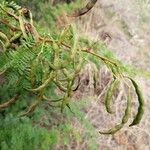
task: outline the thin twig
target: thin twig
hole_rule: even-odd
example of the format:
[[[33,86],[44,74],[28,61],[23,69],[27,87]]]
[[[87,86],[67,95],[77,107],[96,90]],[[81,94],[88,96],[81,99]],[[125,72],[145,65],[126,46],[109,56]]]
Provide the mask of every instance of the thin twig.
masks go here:
[[[82,51],[93,55],[94,56],[98,57],[100,59],[105,62],[108,62],[116,66],[117,66],[117,63],[108,59],[107,58],[96,54],[90,51],[86,50],[82,50]]]

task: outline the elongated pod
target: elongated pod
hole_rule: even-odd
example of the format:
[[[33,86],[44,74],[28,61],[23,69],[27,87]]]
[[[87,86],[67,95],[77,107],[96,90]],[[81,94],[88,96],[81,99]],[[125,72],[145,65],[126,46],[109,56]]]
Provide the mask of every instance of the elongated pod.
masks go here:
[[[122,122],[114,127],[110,129],[107,131],[99,131],[100,134],[114,134],[118,131],[123,127],[125,123],[127,123],[128,120],[131,114],[131,97],[130,88],[129,88],[127,100],[127,107],[125,111],[125,113],[122,119]]]
[[[128,120],[131,115],[131,92],[129,87],[128,91],[127,102],[127,106],[125,111],[125,115],[123,116],[122,121],[123,124],[127,123]]]
[[[143,116],[144,112],[144,100],[143,95],[137,83],[131,78],[129,78],[131,81],[135,89],[135,91],[137,95],[139,104],[138,111],[136,115],[136,116],[133,121],[129,126],[131,126],[139,124]]]
[[[18,100],[19,94],[16,94],[15,96],[6,102],[5,102],[2,104],[0,104],[0,110],[3,109],[7,108],[8,107],[13,104]]]
[[[29,107],[27,111],[21,114],[20,117],[21,117],[25,116],[29,114],[35,110],[39,103],[37,100],[36,102]]]
[[[119,85],[120,81],[117,79],[115,79],[111,84],[107,92],[105,99],[105,106],[108,113],[113,113],[111,109],[112,98],[115,92]]]
[[[54,76],[54,72],[51,72],[49,76],[45,81],[43,84],[38,87],[34,89],[27,89],[30,91],[35,92],[40,91],[48,86],[49,83],[53,80]]]
[[[81,16],[85,14],[93,8],[97,1],[98,0],[90,0],[85,7],[78,10],[73,14],[72,13],[71,17],[77,17]]]
[[[99,131],[100,134],[114,134],[122,128],[124,124],[119,124],[117,125],[113,128],[112,128],[107,131]]]

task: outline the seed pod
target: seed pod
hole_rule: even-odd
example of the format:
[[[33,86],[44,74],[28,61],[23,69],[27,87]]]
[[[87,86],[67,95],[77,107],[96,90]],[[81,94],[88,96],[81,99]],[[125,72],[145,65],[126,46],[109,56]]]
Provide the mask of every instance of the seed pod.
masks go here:
[[[53,80],[53,81],[61,91],[66,92],[67,90],[67,88],[63,86],[61,82]]]
[[[105,134],[113,134],[120,130],[123,126],[126,122],[127,123],[128,120],[131,114],[131,96],[130,89],[129,87],[128,96],[127,103],[127,107],[125,111],[125,113],[122,120],[122,123],[121,123],[117,125],[113,128],[108,130],[109,131],[104,132],[100,132],[98,133]],[[112,84],[116,81],[114,79],[114,82]]]
[[[24,24],[22,13],[22,10],[19,10],[19,20],[20,28],[22,32],[24,38],[27,39],[28,35],[27,37],[26,30]]]
[[[42,99],[47,101],[50,102],[58,102],[62,101],[62,98],[56,99],[51,99],[47,97],[44,95],[43,95]]]
[[[1,39],[0,40],[0,46],[2,46],[2,51],[6,51],[5,45]]]
[[[108,130],[109,131],[104,132],[100,132],[98,133],[105,134],[114,134],[122,128],[125,123],[127,123],[128,120],[131,114],[131,98],[130,87],[129,89],[127,103],[127,107],[125,111],[125,115],[123,116],[122,123],[117,125],[113,128]]]
[[[106,65],[110,68],[114,78],[116,78],[117,74],[118,76],[118,71],[115,65],[110,63],[109,63]]]
[[[4,74],[6,70],[5,68],[2,72],[0,69],[0,75]]]
[[[9,43],[9,40],[7,36],[2,32],[0,32],[0,38],[4,39],[6,42],[7,43]]]
[[[16,94],[15,96],[6,102],[5,102],[2,104],[0,104],[0,110],[3,109],[4,109],[15,103],[18,99],[19,98],[19,94]]]
[[[124,124],[119,124],[117,125],[113,128],[107,131],[99,131],[100,134],[114,134],[122,128]]]
[[[129,126],[131,126],[139,124],[141,120],[144,113],[144,100],[143,95],[137,83],[131,78],[129,78],[131,81],[135,89],[135,91],[137,95],[139,103],[138,112],[136,115],[136,116],[133,121]]]
[[[129,87],[128,93],[127,102],[127,106],[125,111],[125,115],[123,116],[122,123],[123,124],[127,123],[128,120],[131,115],[131,96],[130,89]]]
[[[73,44],[72,42],[73,45],[72,46],[70,58],[73,59],[75,59],[75,55],[77,51],[77,46],[78,38],[77,33],[75,27],[76,26],[71,25],[70,28],[72,34],[72,38]]]
[[[98,0],[90,0],[87,5],[83,8],[82,8],[74,13],[74,14],[71,15],[71,17],[77,17],[81,16],[85,14],[93,8],[97,1]]]
[[[105,99],[105,106],[108,113],[113,113],[111,109],[111,107],[112,99],[113,95],[118,87],[120,82],[118,79],[115,79],[111,84],[107,92]]]
[[[20,115],[20,117],[21,117],[25,116],[34,111],[39,104],[39,102],[37,101],[29,107],[28,111],[25,112]]]
[[[73,80],[68,82],[67,89],[67,90],[62,100],[61,109],[61,111],[62,113],[66,105],[68,107],[67,105],[69,105],[69,100],[70,102],[72,92],[72,88],[74,80],[73,78]]]
[[[49,62],[45,59],[46,60],[43,59],[41,64],[42,64],[43,77],[42,78],[42,82],[43,84],[48,77],[50,72],[49,66]]]
[[[54,72],[51,72],[47,80],[45,80],[45,82],[41,85],[38,87],[34,89],[29,89],[30,91],[35,92],[40,91],[46,87],[47,87],[48,84],[53,80],[54,76]]]

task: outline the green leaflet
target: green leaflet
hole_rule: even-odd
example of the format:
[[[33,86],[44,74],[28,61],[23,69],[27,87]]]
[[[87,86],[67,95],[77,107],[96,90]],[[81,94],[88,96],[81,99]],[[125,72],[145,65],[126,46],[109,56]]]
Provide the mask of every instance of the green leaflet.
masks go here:
[[[105,106],[108,113],[113,113],[111,109],[112,98],[119,85],[120,81],[117,79],[115,79],[111,84],[107,92],[105,99]]]
[[[133,121],[129,126],[131,126],[139,124],[141,120],[144,113],[144,100],[143,95],[137,83],[131,78],[129,78],[131,81],[135,89],[135,91],[137,95],[139,103],[138,111],[136,115],[136,116]]]

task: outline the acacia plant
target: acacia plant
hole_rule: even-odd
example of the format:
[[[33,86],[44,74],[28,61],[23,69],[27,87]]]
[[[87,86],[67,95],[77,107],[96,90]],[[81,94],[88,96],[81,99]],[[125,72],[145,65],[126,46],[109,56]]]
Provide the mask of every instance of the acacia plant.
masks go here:
[[[40,34],[34,24],[31,11],[27,8],[23,8],[12,2],[2,2],[0,5],[0,54],[0,75],[4,77],[4,81],[1,87],[6,87],[9,97],[12,96],[9,100],[0,100],[0,110],[3,110],[9,107],[13,104],[15,105],[16,101],[22,100],[27,101],[34,99],[34,101],[30,101],[30,105],[27,109],[27,111],[20,114],[19,117],[32,113],[36,108],[40,107],[42,103],[46,103],[54,109],[59,106],[62,112],[66,106],[71,110],[69,103],[73,94],[78,88],[80,85],[79,73],[88,61],[92,61],[91,57],[96,59],[100,63],[102,63],[107,66],[112,74],[113,81],[107,91],[105,98],[105,105],[108,113],[112,113],[111,106],[113,95],[120,85],[121,84],[127,85],[128,89],[128,97],[126,110],[121,123],[116,125],[115,127],[107,131],[99,132],[103,134],[113,134],[122,128],[129,118],[131,114],[131,89],[135,89],[139,103],[138,111],[133,121],[130,126],[137,125],[141,121],[144,111],[144,102],[142,94],[138,85],[132,78],[123,73],[121,66],[119,61],[102,56],[96,51],[98,50],[91,47],[86,47],[86,44],[78,36],[77,32],[74,25],[70,25],[62,30],[60,33],[54,35],[46,34],[44,35]],[[54,93],[57,99],[53,98]]]

